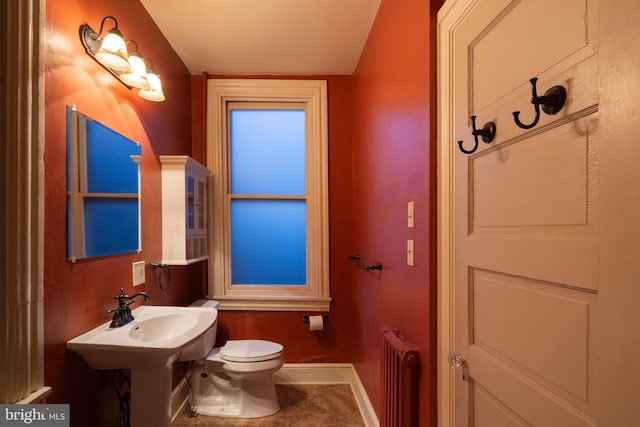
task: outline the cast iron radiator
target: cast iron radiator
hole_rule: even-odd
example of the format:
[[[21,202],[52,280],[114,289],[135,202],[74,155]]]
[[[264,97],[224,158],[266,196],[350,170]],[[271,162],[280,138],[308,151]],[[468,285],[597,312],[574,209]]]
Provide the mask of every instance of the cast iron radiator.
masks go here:
[[[412,427],[418,425],[418,387],[420,358],[418,348],[409,344],[397,330],[385,326],[381,330],[381,350],[382,410],[381,427]]]

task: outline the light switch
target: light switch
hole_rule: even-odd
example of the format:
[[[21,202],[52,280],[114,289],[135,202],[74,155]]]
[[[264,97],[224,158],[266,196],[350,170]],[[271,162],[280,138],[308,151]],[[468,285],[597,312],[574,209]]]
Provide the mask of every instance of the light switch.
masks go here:
[[[408,222],[407,224],[408,228],[414,228],[415,226],[415,218],[414,214],[415,214],[414,210],[415,206],[415,202],[413,201],[409,201],[408,204],[408,209],[407,214]]]
[[[132,263],[133,281],[133,285],[135,286],[140,285],[145,283],[145,262],[143,261],[138,261],[140,262],[136,262]]]
[[[407,240],[407,265],[410,266],[414,266],[414,261],[415,255],[414,257],[415,241],[413,240]]]

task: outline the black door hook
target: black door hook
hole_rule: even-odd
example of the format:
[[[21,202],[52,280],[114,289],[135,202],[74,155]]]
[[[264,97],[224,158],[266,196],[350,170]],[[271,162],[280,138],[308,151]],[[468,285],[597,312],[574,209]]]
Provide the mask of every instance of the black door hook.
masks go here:
[[[540,105],[544,113],[548,115],[553,115],[559,112],[563,107],[566,100],[566,89],[561,85],[554,86],[545,92],[544,96],[537,96],[536,84],[538,79],[536,77],[529,79],[532,87],[532,95],[531,102],[534,106],[535,113],[535,117],[533,122],[527,125],[522,123],[519,119],[520,110],[512,113],[513,114],[516,125],[523,129],[529,129],[535,126],[538,122],[540,118]]]
[[[495,137],[496,133],[496,124],[492,121],[488,122],[480,129],[476,129],[475,121],[476,117],[475,115],[471,116],[472,124],[472,135],[474,136],[475,144],[472,150],[467,150],[462,147],[463,141],[458,141],[458,144],[461,151],[466,154],[470,154],[474,153],[477,149],[479,143],[478,136],[480,136],[483,142],[488,144],[492,142]]]

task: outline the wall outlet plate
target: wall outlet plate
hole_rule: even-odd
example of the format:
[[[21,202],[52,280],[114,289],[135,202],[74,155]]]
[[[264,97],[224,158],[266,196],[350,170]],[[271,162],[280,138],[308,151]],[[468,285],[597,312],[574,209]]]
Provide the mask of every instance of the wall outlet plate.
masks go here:
[[[133,283],[134,287],[145,283],[145,262],[143,261],[138,261],[140,262],[136,262],[132,263]]]

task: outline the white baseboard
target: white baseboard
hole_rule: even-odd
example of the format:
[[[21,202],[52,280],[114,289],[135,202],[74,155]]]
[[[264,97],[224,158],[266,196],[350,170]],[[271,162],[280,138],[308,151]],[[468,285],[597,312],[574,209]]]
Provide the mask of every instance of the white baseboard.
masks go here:
[[[355,369],[353,364],[321,363],[290,363],[285,365],[273,375],[275,384],[350,384],[366,427],[380,427],[379,421]],[[183,379],[172,393],[171,405],[172,413],[173,420],[188,402],[189,392],[187,381]]]

